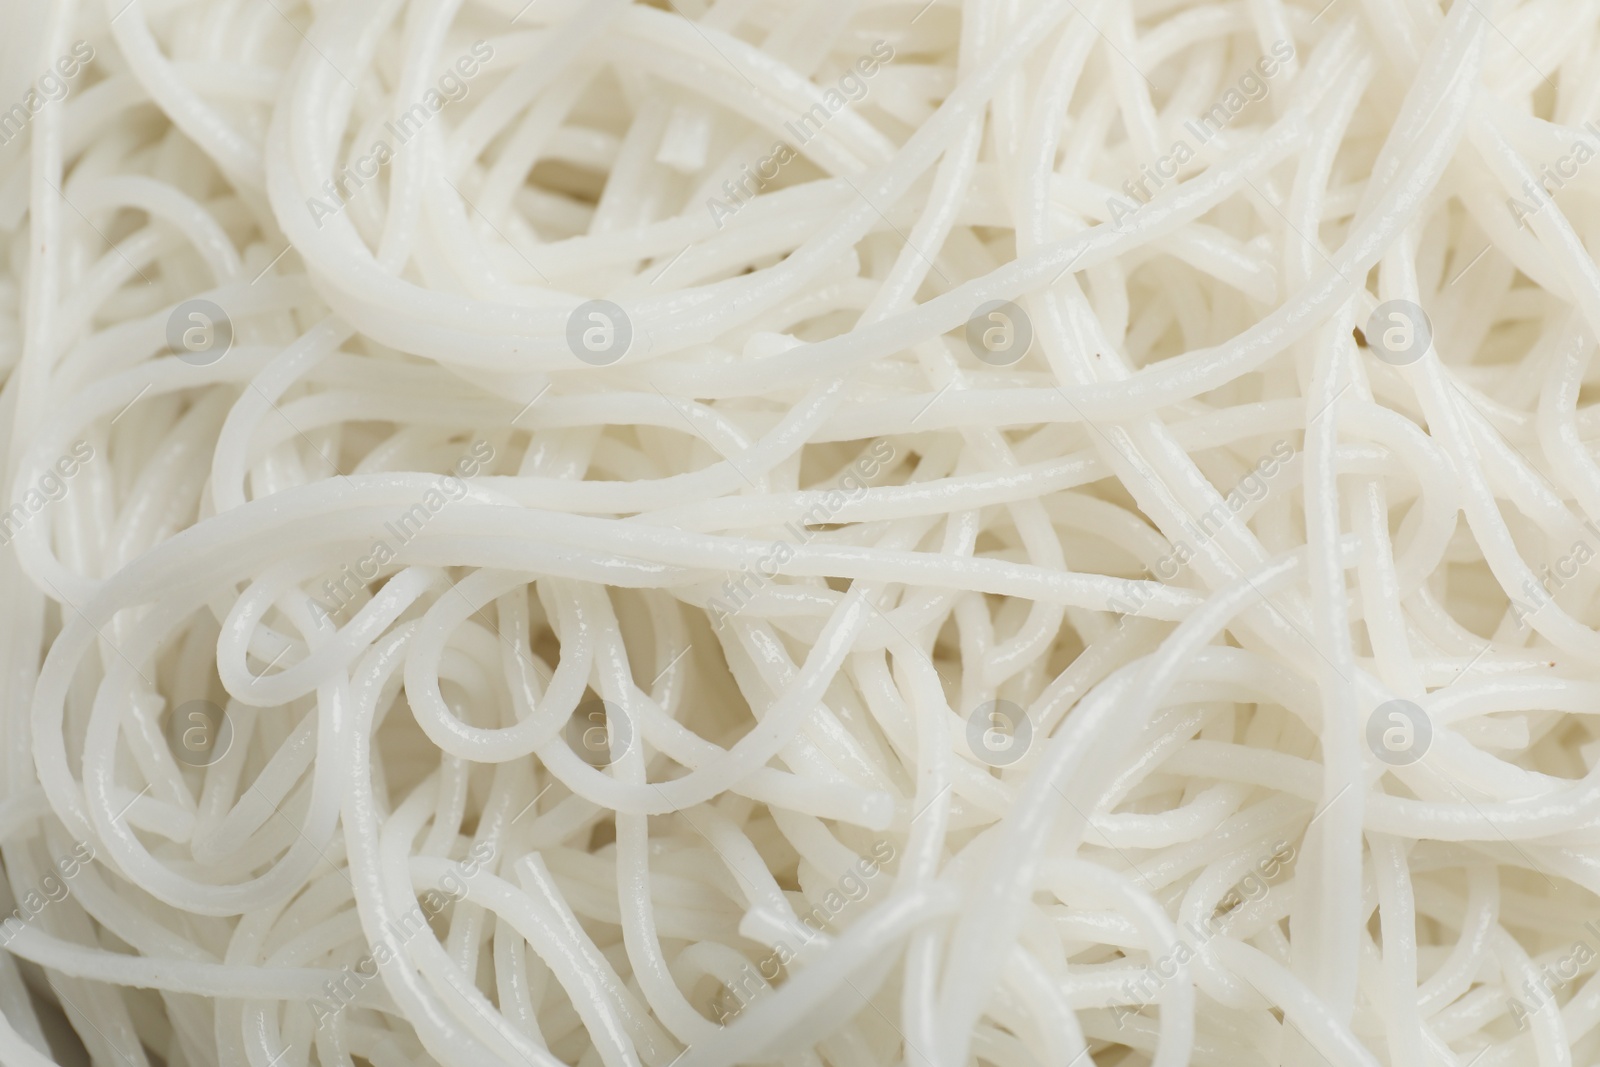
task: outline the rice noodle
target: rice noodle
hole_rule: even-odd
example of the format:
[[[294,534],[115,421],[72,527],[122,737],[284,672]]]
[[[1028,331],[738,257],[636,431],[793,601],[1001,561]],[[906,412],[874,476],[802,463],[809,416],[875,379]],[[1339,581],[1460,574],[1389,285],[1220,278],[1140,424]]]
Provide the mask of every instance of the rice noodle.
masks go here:
[[[1600,561],[1598,266],[1589,249],[1600,157],[1600,28],[1586,3],[829,0],[67,0],[0,11],[0,425],[6,440],[0,635],[0,1064],[702,1066],[1572,1065],[1600,1059]]]

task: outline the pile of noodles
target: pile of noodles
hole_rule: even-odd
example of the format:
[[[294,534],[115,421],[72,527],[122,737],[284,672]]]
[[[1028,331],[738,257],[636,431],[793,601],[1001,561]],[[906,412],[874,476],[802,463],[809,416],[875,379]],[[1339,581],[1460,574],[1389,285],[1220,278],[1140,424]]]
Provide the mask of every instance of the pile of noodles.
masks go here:
[[[0,862],[0,1063],[269,1067],[1110,1065],[1585,1065],[1600,1057],[1600,464],[1594,340],[1600,327],[1600,25],[1582,0],[116,0],[61,0],[0,10]]]

